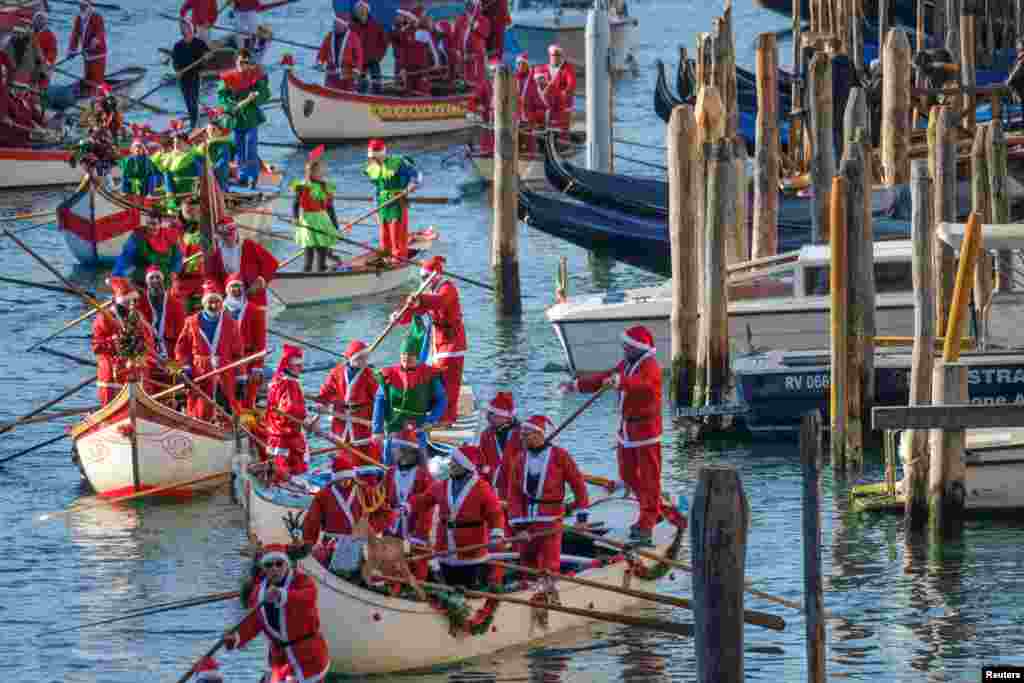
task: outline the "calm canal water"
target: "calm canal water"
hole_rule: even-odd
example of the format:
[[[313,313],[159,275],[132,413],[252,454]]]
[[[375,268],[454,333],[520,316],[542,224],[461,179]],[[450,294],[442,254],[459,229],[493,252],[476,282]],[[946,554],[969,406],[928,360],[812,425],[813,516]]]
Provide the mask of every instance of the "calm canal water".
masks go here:
[[[235,588],[244,568],[242,514],[223,493],[188,505],[149,504],[125,510],[101,506],[53,521],[37,522],[39,514],[62,509],[85,494],[65,440],[0,469],[0,539],[6,559],[0,566],[0,678],[42,681],[124,683],[176,679],[242,611],[234,601],[59,635],[37,635],[45,631],[110,616],[125,609]],[[830,611],[828,669],[831,676],[860,681],[977,681],[983,662],[1024,664],[1022,551],[1024,524],[1012,521],[971,521],[961,540],[936,550],[908,543],[900,520],[847,515],[846,485],[824,474],[823,511],[826,606]],[[470,341],[467,379],[483,399],[499,388],[512,388],[522,411],[545,412],[557,420],[576,408],[579,398],[558,396],[555,385],[564,378],[561,353],[542,312],[553,300],[553,279],[559,255],[569,257],[572,294],[653,283],[652,276],[590,257],[588,253],[521,226],[524,315],[519,322],[496,322],[488,293],[465,285],[461,288]],[[701,465],[730,464],[740,469],[752,510],[747,572],[758,588],[797,600],[801,599],[800,473],[794,444],[692,443],[670,430],[665,451],[665,488],[689,496]],[[601,626],[567,635],[541,649],[512,653],[470,665],[468,672],[491,672],[506,680],[581,681],[691,681],[695,665],[692,641]],[[89,369],[23,349],[84,309],[69,298],[3,284],[0,293],[1,420],[11,419],[89,374]],[[693,1],[635,0],[630,7],[641,23],[640,74],[617,84],[616,136],[661,145],[665,128],[651,107],[656,57],[675,62],[677,44],[709,29],[720,4]],[[414,225],[438,227],[451,270],[487,280],[490,214],[487,196],[469,193],[459,204],[414,207]],[[123,12],[107,13],[112,69],[137,63],[149,67],[148,86],[163,72],[155,48],[169,45],[177,29],[139,0],[122,0]],[[399,296],[352,306],[340,305],[281,315],[275,326],[339,349],[353,336],[368,338],[382,329]],[[746,671],[750,680],[797,681],[805,676],[804,621],[790,611],[748,600],[748,606],[780,613],[789,621],[785,634],[747,629]],[[600,402],[560,437],[586,469],[597,474],[614,473],[612,400]],[[317,43],[332,19],[324,3],[307,0],[273,13],[276,36]],[[471,171],[443,162],[455,147],[434,143],[412,151],[427,176],[424,193],[458,196]],[[741,0],[736,10],[739,62],[751,66],[755,33],[780,28],[786,23]],[[99,276],[77,269],[57,232],[43,227],[24,237],[62,271],[88,284]],[[363,192],[362,147],[329,151],[331,173],[343,192]],[[256,642],[244,652],[221,657],[228,681],[256,681],[262,669],[264,646]],[[42,191],[0,194],[0,216],[55,207],[62,194]],[[4,275],[49,282],[51,277],[8,241],[0,241]],[[0,456],[60,434],[63,423],[22,428],[2,438]],[[53,344],[57,349],[88,356],[87,328],[82,326]],[[265,157],[299,174],[306,153],[267,148]],[[280,111],[273,113],[263,139],[291,142],[291,132]],[[678,573],[662,590],[688,594],[688,577]],[[175,90],[167,88],[153,101],[181,109]],[[399,335],[387,340],[377,363],[393,359]],[[59,13],[53,19],[64,46],[70,23]],[[401,680],[442,682],[455,676],[449,672]],[[656,151],[618,151],[658,163]],[[660,617],[689,620],[692,615],[657,608]],[[82,406],[93,400],[86,392],[67,403]],[[298,63],[309,66],[314,56],[298,49]],[[873,461],[864,476],[877,477],[881,468]],[[355,216],[363,206],[351,206],[338,214]],[[328,360],[314,351],[310,364]],[[355,234],[370,237],[369,228],[357,228]],[[310,389],[322,378],[307,378]]]

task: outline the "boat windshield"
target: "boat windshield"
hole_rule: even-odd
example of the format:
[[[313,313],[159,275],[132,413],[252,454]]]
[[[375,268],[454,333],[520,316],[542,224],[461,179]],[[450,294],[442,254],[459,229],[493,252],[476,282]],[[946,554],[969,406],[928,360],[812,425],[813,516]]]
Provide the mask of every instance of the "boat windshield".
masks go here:
[[[792,297],[794,293],[794,274],[792,269],[743,278],[741,282],[733,282],[729,284],[728,297],[730,302],[781,297]]]
[[[911,264],[904,261],[897,262],[882,262],[874,264],[876,294],[882,294],[908,292],[913,291],[912,273]],[[805,296],[825,296],[830,294],[830,266],[825,266],[806,267],[804,281]]]

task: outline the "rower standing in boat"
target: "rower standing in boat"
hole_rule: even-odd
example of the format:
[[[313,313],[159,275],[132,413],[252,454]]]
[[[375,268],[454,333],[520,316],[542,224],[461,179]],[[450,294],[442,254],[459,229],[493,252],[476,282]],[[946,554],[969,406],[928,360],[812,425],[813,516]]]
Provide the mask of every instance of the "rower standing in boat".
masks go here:
[[[58,56],[58,44],[56,36],[48,25],[48,16],[43,10],[34,14],[32,24],[33,38],[36,48],[43,59],[43,63],[40,77],[34,87],[40,92],[45,92],[49,85],[51,73]]]
[[[524,531],[530,534],[561,526],[567,511],[564,502],[566,485],[573,491],[574,499],[571,508],[577,510],[576,519],[578,524],[587,523],[589,500],[585,481],[575,461],[565,449],[545,443],[554,426],[546,416],[534,415],[522,424],[523,450],[509,462],[508,486],[509,522],[517,533]],[[562,531],[536,537],[520,544],[520,560],[526,566],[556,572],[560,572],[562,537]]]
[[[487,58],[496,59],[500,62],[504,60],[504,44],[506,28],[511,24],[511,18],[509,10],[509,3],[505,0],[482,0],[482,8],[481,13],[489,22],[489,33],[487,37],[486,46]]]
[[[478,79],[473,85],[472,98],[469,104],[469,109],[478,117],[481,127],[479,146],[479,152],[484,155],[492,155],[494,150],[493,97],[493,88],[491,84],[491,78]],[[493,77],[494,69],[501,64],[495,60],[489,64],[489,70]]]
[[[430,314],[431,361],[442,379],[447,397],[447,408],[439,423],[445,425],[453,424],[458,416],[458,408],[467,343],[458,289],[451,280],[443,279],[444,258],[437,254],[421,267],[421,279],[433,277],[433,282],[419,295],[408,299],[409,313],[413,315]]]
[[[390,201],[400,193],[412,194],[422,182],[422,174],[410,158],[398,155],[388,155],[386,144],[382,140],[377,139],[369,141],[367,154],[368,162],[364,172],[374,186],[376,200],[379,208],[377,216],[380,227],[380,250],[389,253],[397,262],[408,258],[408,243],[409,203],[406,195],[396,201]]]
[[[231,170],[230,163],[235,154],[235,145],[228,129],[224,128],[219,124],[226,119],[222,108],[206,108],[207,124],[204,130],[205,136],[203,143],[198,147],[204,157],[204,162],[212,164],[214,174],[222,191],[228,192]]]
[[[236,272],[226,277],[226,293],[224,308],[238,326],[242,345],[242,356],[248,356],[263,351],[266,347],[267,333],[265,315],[254,302],[250,301],[246,294],[245,281],[241,274]],[[236,380],[236,399],[243,408],[250,409],[254,407],[258,391],[263,381],[263,359],[259,358],[248,363],[246,367],[240,368]]]
[[[104,21],[101,15],[95,12],[92,0],[79,0],[79,13],[75,18],[68,48],[68,54],[77,54],[80,46],[84,62],[83,79],[80,85],[80,93],[90,94],[106,81],[107,40]]]
[[[418,530],[431,529],[433,525],[433,508],[429,507],[421,512],[426,518],[420,521],[409,503],[413,496],[426,493],[434,482],[427,465],[425,452],[419,443],[414,425],[409,424],[392,441],[394,464],[388,468],[384,481],[386,501],[387,522],[378,530],[385,534],[409,541],[412,546],[417,546],[420,552],[429,546],[429,535],[420,536]],[[427,579],[428,561],[423,559],[415,562],[411,569],[415,577],[420,580]]]
[[[260,559],[262,578],[249,597],[249,608],[259,607],[246,618],[236,630],[226,632],[223,639],[227,649],[232,650],[243,647],[261,632],[266,635],[268,642],[269,683],[284,683],[289,680],[304,683],[316,683],[326,678],[330,665],[328,646],[320,631],[320,621],[317,600],[317,588],[313,579],[292,565],[287,546],[275,544],[266,546]]]
[[[130,196],[128,201],[132,201],[132,196],[142,199],[152,194],[163,179],[163,175],[161,171],[153,161],[150,156],[140,129],[134,128],[135,135],[130,146],[130,155],[119,159],[117,164],[121,172],[121,185],[122,193]]]
[[[357,526],[367,526],[361,524],[366,516],[355,463],[351,455],[343,450],[337,453],[332,463],[333,476],[331,482],[316,493],[304,517],[302,535],[305,546],[321,563],[335,573],[345,575],[358,571],[362,558],[362,550],[366,543],[365,535],[356,535]]]
[[[234,130],[240,184],[255,188],[260,175],[261,165],[258,150],[258,127],[267,120],[260,107],[270,100],[269,80],[262,67],[253,63],[250,51],[244,48],[238,51],[235,69],[222,73],[218,94],[221,105],[228,116],[228,127]]]
[[[487,61],[487,43],[491,28],[489,21],[481,12],[481,7],[478,0],[468,0],[465,13],[459,16],[454,27],[454,34],[455,52],[458,77],[468,83],[473,83],[486,77],[485,68]]]
[[[325,36],[317,56],[317,65],[322,64],[325,69],[325,87],[348,91],[354,90],[356,77],[362,74],[364,67],[364,57],[363,48],[359,35],[350,29],[349,23],[342,15],[336,15],[334,29]]]
[[[408,88],[407,74],[411,69],[413,57],[408,50],[414,43],[414,34],[418,16],[411,10],[401,8],[396,11],[389,37],[389,42],[392,47],[394,55],[394,74],[399,86],[404,89]]]
[[[363,49],[364,67],[364,72],[360,79],[360,91],[365,92],[370,89],[375,93],[381,91],[381,62],[386,55],[389,43],[389,36],[383,27],[371,15],[369,2],[365,0],[358,0],[353,9],[353,18],[349,29],[360,38],[360,43]]]
[[[194,376],[202,375],[239,360],[242,356],[242,344],[237,325],[233,319],[223,313],[223,290],[217,281],[208,280],[203,284],[202,311],[188,317],[175,346],[175,357],[183,375],[190,379]],[[226,410],[235,412],[235,369],[229,369],[199,383],[199,388]],[[217,415],[214,406],[193,391],[188,394],[187,412],[191,417],[212,422]]]
[[[151,360],[155,346],[151,331],[137,307],[139,293],[128,279],[120,277],[111,277],[109,283],[113,291],[114,307],[96,315],[93,324],[91,345],[97,361],[97,395],[101,405],[106,405],[115,399],[126,384],[139,381],[147,374],[147,357]]]
[[[614,368],[603,372],[578,377],[574,382],[561,384],[562,391],[594,392],[603,387],[619,389],[621,417],[617,438],[618,444],[617,451],[620,482],[638,498],[640,511],[638,520],[631,528],[631,539],[646,544],[652,543],[652,530],[661,517],[661,467],[662,403],[661,370],[657,361],[653,337],[646,327],[634,326],[622,333],[624,359]]]
[[[543,88],[541,93],[550,113],[548,127],[569,131],[574,103],[577,80],[574,66],[565,60],[563,50],[559,45],[555,44],[548,47],[549,59],[548,64],[536,67],[540,72],[546,76],[547,84]]]
[[[182,19],[180,23],[182,39],[173,46],[171,58],[173,67],[178,77],[179,84],[189,116],[190,130],[194,130],[198,125],[200,88],[202,77],[202,67],[194,65],[209,53],[208,42],[209,27],[216,21],[216,0],[194,0],[198,3],[209,3],[213,5],[213,19],[204,26],[205,32],[199,28],[199,19],[197,15],[203,16],[199,9],[192,5],[193,0],[187,0],[182,9]],[[183,16],[188,7],[192,8],[195,25]]]
[[[485,409],[488,427],[480,434],[480,446],[482,457],[479,471],[492,485],[504,501],[508,499],[507,488],[508,468],[522,450],[522,431],[520,423],[516,420],[514,398],[510,392],[498,392]]]
[[[294,219],[296,223],[295,238],[297,244],[304,249],[304,272],[312,272],[315,257],[317,272],[327,272],[327,261],[331,248],[336,244],[340,230],[334,206],[335,185],[324,178],[324,168],[322,157],[325,147],[321,144],[311,152],[306,162],[304,180],[291,182],[291,190],[295,195],[292,210]]]
[[[550,116],[550,108],[549,103],[544,93],[549,83],[547,70],[541,66],[530,69],[527,61],[525,77],[519,84],[520,123],[521,129],[520,138],[523,142],[522,148],[529,154],[534,155],[538,153],[539,138],[544,135],[549,124]]]
[[[171,150],[161,155],[161,166],[165,176],[168,208],[175,208],[183,201],[196,195],[199,179],[203,171],[201,152],[189,144],[183,121],[175,119],[170,122]]]
[[[300,485],[305,483],[296,476],[307,472],[309,454],[303,427],[279,413],[283,413],[302,423],[313,424],[319,416],[308,417],[302,387],[299,381],[303,368],[303,349],[285,343],[279,364],[268,388],[265,427],[267,442],[276,477],[281,481],[290,480]]]
[[[112,270],[112,275],[119,277],[130,277],[134,283],[140,287],[145,287],[145,274],[151,265],[158,266],[167,281],[182,269],[182,258],[181,251],[177,243],[178,235],[175,230],[162,224],[163,220],[158,214],[147,214],[145,221],[126,240]]]
[[[343,442],[363,450],[375,460],[380,460],[380,447],[372,441],[372,422],[374,401],[379,385],[369,361],[366,344],[360,340],[352,340],[344,352],[347,362],[338,363],[330,372],[319,390],[318,401],[331,408],[335,414],[331,422],[331,431]]]
[[[452,586],[474,587],[488,584],[490,554],[487,547],[480,547],[487,543],[497,544],[504,541],[505,516],[498,496],[491,485],[477,471],[480,453],[477,447],[465,444],[452,451],[448,480],[434,482],[426,492],[412,497],[408,504],[409,511],[418,517],[417,538],[429,539],[430,519],[426,514],[436,506],[438,510],[438,550],[447,553],[439,559],[444,582]],[[460,550],[474,546],[474,550]]]
[[[147,269],[145,277],[146,287],[145,294],[140,300],[138,306],[140,312],[153,329],[157,351],[161,357],[169,357],[174,351],[176,342],[184,327],[185,311],[179,298],[169,289],[165,287],[165,277],[161,270],[154,264]]]
[[[419,363],[417,339],[406,337],[401,348],[399,365],[386,367],[375,373],[379,385],[374,400],[372,423],[372,432],[375,443],[384,444],[382,462],[387,466],[395,461],[390,453],[390,439],[412,421],[419,431],[429,424],[436,424],[445,413],[447,402],[444,386],[435,368]],[[418,440],[425,449],[427,436],[421,430],[418,434]]]
[[[200,206],[197,200],[185,200],[181,205],[179,221],[182,231],[180,242],[183,255],[183,266],[174,283],[174,291],[190,316],[201,308],[202,286],[206,279],[206,253],[209,249],[209,240],[202,235],[200,221]]]
[[[184,36],[186,24],[194,29],[195,38],[205,47],[209,42],[211,28],[216,24],[218,16],[218,5],[217,0],[185,0],[178,15],[182,18],[182,31]],[[175,58],[175,70],[179,71],[185,66],[190,65],[192,61],[185,62],[184,66],[179,66]],[[191,12],[191,21],[187,18]]]

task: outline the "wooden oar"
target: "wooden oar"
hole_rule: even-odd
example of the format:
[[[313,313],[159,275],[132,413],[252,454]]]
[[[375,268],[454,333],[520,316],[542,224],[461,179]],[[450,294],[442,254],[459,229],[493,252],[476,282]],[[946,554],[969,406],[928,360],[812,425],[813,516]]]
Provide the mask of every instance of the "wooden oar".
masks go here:
[[[269,350],[264,350],[252,354],[229,364],[213,370],[194,379],[193,382],[202,382],[223,372],[251,362],[260,358],[268,354]],[[153,399],[158,400],[172,394],[179,392],[188,387],[183,383],[179,383],[152,396]]]
[[[91,360],[44,346],[40,346],[39,350],[45,353],[71,361],[83,366],[86,366],[95,368],[98,364],[93,360]]]
[[[393,316],[386,327],[368,348],[367,353],[372,354],[379,346],[409,309],[413,300],[422,294],[429,285],[433,282],[437,275],[437,273],[432,272],[417,289],[412,295],[407,298],[405,303],[395,316]]]
[[[53,292],[65,294],[77,294],[78,292],[67,287],[45,283],[39,283],[10,277],[0,276],[0,282],[3,282],[27,287],[40,289]]]
[[[224,639],[222,636],[203,656],[198,659],[182,677],[178,679],[177,683],[186,683],[193,674],[196,668],[202,660],[208,657],[212,657],[224,644]],[[230,633],[235,631],[240,628],[242,624],[262,607],[263,603],[261,602],[249,610],[240,621],[227,631]]]
[[[100,625],[104,625],[170,611],[238,598],[241,594],[240,591],[218,593],[170,602],[132,610],[118,616],[82,624],[71,627],[48,631],[38,634],[39,637],[75,631]]]
[[[61,434],[44,442],[40,443],[9,456],[0,459],[0,464],[5,463],[55,443],[69,436],[67,432]]]
[[[57,397],[32,410],[28,413],[0,429],[0,435],[7,432],[56,404],[59,403],[87,386],[93,384],[96,380],[95,376],[91,376],[73,387],[67,390]]]
[[[268,40],[271,42],[277,42],[283,44],[313,50],[318,52],[321,46],[286,39],[275,36],[271,36]],[[227,27],[216,25],[211,27],[230,33],[250,37],[255,37],[254,33],[232,29]]]
[[[346,449],[365,463],[372,466],[383,467],[381,463],[348,443],[343,442],[336,436],[314,427],[295,417],[289,414],[272,407],[268,406],[268,410],[273,412],[285,418],[300,427],[311,433],[336,444],[340,448]]]
[[[13,217],[14,220],[27,220],[49,216],[55,216],[57,212],[54,210],[48,210],[46,211],[31,213],[27,213],[15,214]]]
[[[551,434],[546,437],[543,448],[548,447],[557,435],[567,427],[574,421],[601,396],[608,387],[603,385],[586,401],[555,429]]]
[[[228,476],[232,473],[230,469],[212,474],[205,475],[191,479],[162,486],[126,495],[108,499],[94,499],[90,505],[78,505],[74,504],[65,510],[58,512],[47,513],[40,516],[38,521],[45,521],[76,512],[87,510],[107,504],[112,505],[139,499],[178,489]]]
[[[201,57],[181,70],[180,72],[176,71],[175,76],[179,79],[194,68],[207,61],[215,54],[221,50],[209,50]],[[138,102],[142,102],[162,88],[167,84],[162,82],[138,98]]]
[[[35,343],[26,349],[26,352],[30,352],[42,345],[54,339],[64,332],[72,328],[96,314],[96,309],[89,308],[89,310],[64,325],[58,330],[42,340]],[[103,308],[108,308],[115,303],[112,299],[102,305]]]
[[[687,572],[693,573],[692,567],[680,561],[669,558],[661,554],[635,547],[596,535],[578,526],[570,526],[565,529],[570,532],[617,549],[633,553],[639,556],[669,565]],[[764,600],[802,611],[804,607],[799,603],[763,592],[752,588],[749,581],[745,581],[746,592],[754,596]]]
[[[590,619],[683,636],[693,636],[693,626],[649,617],[644,617],[587,609],[570,607],[558,604],[537,604],[525,599],[462,588],[456,589],[450,586],[422,581],[417,581],[418,585],[429,589],[450,592],[459,592],[470,598],[487,599],[533,608],[565,613]],[[384,580],[405,584],[410,583],[405,579],[396,577],[382,576]]]
[[[31,418],[25,419],[20,422],[21,425],[35,424],[47,422],[58,419],[75,416],[95,411],[100,406],[89,406],[80,408],[60,410],[52,413],[41,414]],[[14,426],[13,422],[3,426]]]
[[[506,569],[536,576],[542,576],[587,587],[599,589],[640,599],[690,610],[694,609],[691,601],[684,598],[612,585],[568,575],[533,568],[498,560],[490,560],[489,563]],[[750,610],[744,610],[744,622],[777,631],[783,631],[786,625],[785,620],[778,616],[765,612]]]
[[[414,562],[422,560],[431,560],[440,557],[486,549],[493,549],[494,546],[527,541],[548,536],[563,531],[564,527],[554,526],[535,532],[526,532],[506,538],[498,539],[484,543],[461,547],[455,550],[440,550],[409,557],[408,562]]]
[[[167,110],[149,104],[138,100],[118,91],[113,91],[113,95],[147,109],[158,114],[170,114]],[[76,75],[59,68],[54,67],[52,71],[73,79],[77,81],[81,79]],[[94,85],[100,85],[98,83]]]
[[[103,9],[114,11],[122,11],[122,9],[119,5],[101,2],[92,2],[93,7]],[[51,2],[58,4],[72,5],[77,7],[80,3],[76,0],[48,0]]]

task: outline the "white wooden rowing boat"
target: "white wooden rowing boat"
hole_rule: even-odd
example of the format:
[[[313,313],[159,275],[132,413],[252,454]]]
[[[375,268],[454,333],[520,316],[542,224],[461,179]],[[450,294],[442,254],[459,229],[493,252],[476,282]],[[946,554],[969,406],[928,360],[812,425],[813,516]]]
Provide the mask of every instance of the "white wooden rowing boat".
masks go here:
[[[300,79],[289,69],[286,78],[282,79],[282,104],[290,125],[297,138],[306,144],[343,142],[351,140],[426,135],[463,130],[475,124],[465,117],[471,97],[469,94],[449,97],[404,97],[358,93],[331,89]]]
[[[521,154],[517,160],[517,170],[520,181],[532,182],[545,180],[544,160],[543,156],[528,156]],[[489,154],[472,153],[469,158],[479,179],[485,183],[492,183],[494,178],[494,156]]]
[[[419,267],[414,263],[386,264],[377,262],[371,253],[353,259],[325,272],[299,272],[291,271],[277,272],[271,284],[271,291],[278,302],[289,308],[345,301],[376,295],[399,288],[416,276]],[[432,228],[410,236],[410,259],[420,258],[438,236]]]
[[[71,185],[79,182],[83,175],[81,168],[72,168],[68,162],[72,156],[69,151],[59,148],[5,147],[0,147],[0,189],[65,185]]]
[[[125,387],[114,401],[87,417],[70,430],[83,474],[97,493],[104,497],[118,496],[210,475],[229,470],[235,448],[235,440],[232,433],[207,422],[194,419],[165,406],[147,395],[140,385],[133,384]],[[222,485],[222,479],[195,485],[200,488]],[[187,494],[193,487],[182,490],[171,489],[166,495]]]

